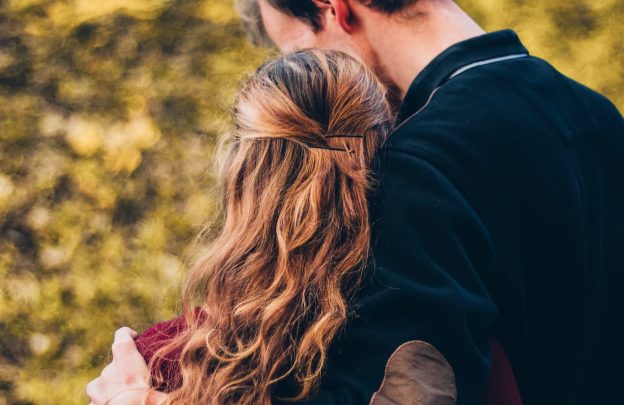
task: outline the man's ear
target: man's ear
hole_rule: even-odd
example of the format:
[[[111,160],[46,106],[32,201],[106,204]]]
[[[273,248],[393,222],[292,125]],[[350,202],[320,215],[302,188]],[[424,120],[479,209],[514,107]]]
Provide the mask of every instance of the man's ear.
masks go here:
[[[351,33],[353,26],[352,27],[351,10],[349,3],[348,5],[348,0],[312,0],[317,7],[323,11],[330,11],[342,29],[347,33]]]

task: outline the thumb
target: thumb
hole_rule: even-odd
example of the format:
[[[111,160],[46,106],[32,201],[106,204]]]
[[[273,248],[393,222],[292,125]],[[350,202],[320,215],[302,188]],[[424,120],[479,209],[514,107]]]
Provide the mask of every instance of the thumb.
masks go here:
[[[113,359],[121,360],[135,357],[140,355],[137,350],[137,348],[134,340],[134,336],[136,336],[136,332],[130,328],[126,326],[120,328],[115,331],[114,340],[112,346],[112,351]]]
[[[136,337],[137,333],[137,332],[130,328],[126,326],[123,326],[115,331],[114,337],[114,341],[117,342],[122,342],[131,340],[135,340],[132,338]]]

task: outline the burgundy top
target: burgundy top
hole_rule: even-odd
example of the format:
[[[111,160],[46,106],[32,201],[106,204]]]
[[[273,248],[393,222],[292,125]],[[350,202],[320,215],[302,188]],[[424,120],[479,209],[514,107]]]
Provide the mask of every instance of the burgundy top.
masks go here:
[[[496,339],[492,338],[491,343],[492,361],[491,372],[483,403],[485,405],[523,405],[515,377],[508,357],[504,349]],[[186,324],[183,317],[179,317],[163,322],[157,323],[135,338],[135,342],[139,351],[147,363],[153,355],[156,349],[180,331]],[[152,370],[153,377],[155,368],[160,368],[164,378],[164,383],[160,384],[152,378],[152,382],[157,391],[170,392],[180,387],[181,381],[177,360],[180,355],[181,347],[167,354],[165,359],[160,359]]]
[[[135,343],[139,352],[147,363],[152,358],[158,348],[167,342],[186,327],[185,317],[181,316],[180,317],[158,323],[155,324],[139,335],[135,337]],[[182,347],[178,347],[170,352],[163,358],[159,358],[151,370],[152,380],[152,384],[158,391],[168,392],[172,391],[180,387],[182,382],[179,368],[178,359],[180,358]],[[160,383],[155,378],[157,368],[162,372],[164,381]],[[195,307],[195,314],[199,314],[200,308]]]
[[[512,367],[506,352],[502,345],[495,338],[491,338],[491,351],[492,359],[491,370],[488,383],[484,397],[483,405],[522,405],[522,401],[520,393]]]

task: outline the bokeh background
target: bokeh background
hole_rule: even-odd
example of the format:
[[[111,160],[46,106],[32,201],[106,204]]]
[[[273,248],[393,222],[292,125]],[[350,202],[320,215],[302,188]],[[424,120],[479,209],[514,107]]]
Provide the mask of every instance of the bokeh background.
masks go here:
[[[0,0],[0,404],[86,404],[85,384],[97,376],[109,360],[113,331],[124,324],[141,331],[154,322],[175,316],[177,292],[185,268],[184,253],[203,224],[216,214],[212,172],[215,138],[227,125],[227,113],[239,80],[272,52],[248,46],[230,0]],[[606,94],[621,110],[624,105],[624,1],[618,0],[465,0],[460,1],[487,30],[514,27],[533,54],[547,59],[566,74]]]

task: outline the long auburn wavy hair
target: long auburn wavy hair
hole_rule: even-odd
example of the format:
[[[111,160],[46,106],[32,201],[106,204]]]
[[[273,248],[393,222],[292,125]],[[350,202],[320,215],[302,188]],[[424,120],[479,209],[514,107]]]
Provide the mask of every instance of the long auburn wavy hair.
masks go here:
[[[270,60],[261,66],[244,84],[237,96],[232,112],[234,128],[226,140],[227,150],[221,172],[224,216],[220,231],[197,255],[183,283],[181,302],[187,327],[157,351],[148,364],[150,369],[176,347],[182,347],[179,364],[182,381],[180,387],[169,394],[168,404],[270,404],[275,383],[286,378],[296,382],[297,393],[289,399],[300,400],[311,394],[318,385],[325,364],[329,345],[347,321],[349,301],[359,284],[369,253],[370,235],[367,196],[373,185],[370,167],[376,152],[393,127],[393,115],[386,99],[386,89],[364,64],[346,53],[324,50],[303,50]]]

